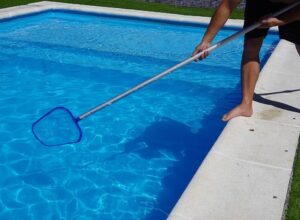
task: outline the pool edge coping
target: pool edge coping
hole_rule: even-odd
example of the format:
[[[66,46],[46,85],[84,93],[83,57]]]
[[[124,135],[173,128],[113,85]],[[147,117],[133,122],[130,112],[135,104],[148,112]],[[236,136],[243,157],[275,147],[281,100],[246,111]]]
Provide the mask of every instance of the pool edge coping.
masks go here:
[[[260,219],[284,219],[289,187],[291,181],[295,155],[297,149],[300,131],[300,118],[298,113],[276,107],[271,104],[264,104],[263,99],[254,102],[254,112],[251,118],[240,117],[232,119],[226,126],[211,149],[168,218],[169,220],[198,219],[241,219],[245,220]],[[296,52],[295,45],[285,40],[281,40],[262,70],[255,90],[256,94],[267,94],[262,96],[275,105],[279,102],[300,108],[296,101],[300,98],[299,88],[300,76],[295,75],[300,67],[299,56]],[[290,84],[299,86],[294,91],[290,91],[289,97],[285,94],[268,94],[279,90],[289,92]],[[288,65],[291,59],[292,65]]]
[[[197,187],[199,179],[203,179],[207,174],[207,170],[216,172],[216,166],[213,170],[206,165],[208,164],[213,166],[214,161],[219,160],[215,158],[219,156],[228,159],[229,156],[223,153],[220,149],[225,147],[224,143],[229,144],[226,140],[231,133],[235,133],[239,128],[254,124],[257,122],[263,126],[270,123],[276,127],[276,126],[292,128],[297,130],[297,142],[300,129],[300,124],[295,125],[288,121],[274,121],[262,118],[260,111],[263,111],[266,106],[255,103],[255,112],[253,117],[249,118],[237,118],[229,122],[210,151],[201,165],[180,199],[178,201],[169,216],[169,219],[199,219],[200,209],[196,208],[192,209],[194,213],[191,213],[190,208],[186,207],[187,201],[193,201],[194,204],[202,206],[209,210],[206,214],[201,211],[201,218],[205,218],[204,215],[211,217],[211,208],[204,204],[205,202],[199,193],[203,192],[205,194],[201,188]],[[127,9],[120,9],[104,7],[80,5],[64,3],[60,3],[43,1],[26,5],[0,9],[0,18],[9,18],[56,9],[71,10],[96,13],[128,16],[138,18],[146,18],[170,21],[183,22],[189,22],[201,24],[208,23],[210,18],[197,16],[192,16],[172,14],[156,12],[150,12]],[[285,41],[279,41],[280,50],[277,45],[277,47],[263,69],[262,74],[275,71],[278,72],[276,68],[272,67],[269,63],[271,62],[276,63],[279,58],[282,51],[289,47]],[[243,20],[231,20],[225,25],[228,27],[241,27]],[[259,79],[257,87],[262,91],[266,91],[264,87],[266,87],[268,83],[264,77]],[[272,169],[279,169],[289,173],[289,177],[293,167],[282,169],[282,167],[273,166]],[[218,216],[226,214],[219,211],[215,212],[214,219],[219,219]],[[226,202],[230,204],[230,199],[234,199],[229,196]],[[253,163],[254,167],[262,164]],[[234,161],[240,158],[230,158]],[[250,163],[250,162],[241,160],[240,162]],[[245,216],[241,219],[251,219]],[[191,194],[187,195],[187,191],[192,192]],[[200,197],[194,197],[197,193]],[[280,207],[279,212],[283,213]],[[240,150],[240,146],[236,147]],[[295,138],[293,135],[291,138]],[[288,183],[290,179],[288,178]]]
[[[151,19],[155,20],[180,22],[186,23],[205,24],[209,22],[210,18],[208,17],[194,16],[173,14],[160,12],[154,12],[138,10],[107,7],[96,6],[75,4],[54,2],[44,1],[32,3],[26,5],[10,7],[8,8],[0,9],[0,19],[4,18],[1,13],[5,13],[5,18],[10,18],[22,15],[41,12],[49,10],[71,10],[80,12],[96,13],[104,15],[112,15],[128,17],[147,19]],[[229,27],[240,27],[243,20],[237,19],[230,19],[226,26]]]

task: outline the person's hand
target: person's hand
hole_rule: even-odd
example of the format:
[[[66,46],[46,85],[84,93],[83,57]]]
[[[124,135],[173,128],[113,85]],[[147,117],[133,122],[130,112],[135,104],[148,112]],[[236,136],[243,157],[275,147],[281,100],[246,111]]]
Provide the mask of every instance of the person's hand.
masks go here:
[[[194,56],[199,53],[206,49],[207,49],[211,46],[210,42],[206,42],[204,41],[202,42],[197,46],[192,54],[192,56]],[[209,52],[204,52],[199,58],[195,59],[196,62],[200,60],[205,59],[209,54]]]
[[[259,27],[262,28],[268,28],[276,26],[280,26],[285,24],[285,22],[277,18],[266,18],[268,19],[264,19],[260,22],[263,24]]]

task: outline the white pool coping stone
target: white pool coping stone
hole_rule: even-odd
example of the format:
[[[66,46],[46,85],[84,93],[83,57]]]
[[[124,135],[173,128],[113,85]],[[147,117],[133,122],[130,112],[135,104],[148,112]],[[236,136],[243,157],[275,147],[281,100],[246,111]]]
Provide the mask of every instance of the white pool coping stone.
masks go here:
[[[286,201],[300,130],[300,113],[290,111],[275,107],[279,102],[288,105],[300,110],[300,45],[298,53],[294,44],[281,40],[263,69],[256,87],[256,92],[261,97],[273,102],[274,106],[258,102],[254,102],[254,114],[251,118],[238,117],[229,122],[208,154],[169,216],[168,220],[233,220],[237,219],[242,220],[264,219],[279,220],[283,218]],[[45,1],[22,6],[0,9],[0,19],[5,19],[13,17],[55,9],[68,10],[123,16],[171,21],[203,24],[209,22],[210,18],[133,10],[50,2]],[[242,27],[243,20],[229,20],[226,25],[234,27]],[[261,95],[267,93],[275,94]]]
[[[23,15],[30,13],[45,11],[53,9],[60,10],[72,10],[84,12],[97,13],[109,15],[124,16],[146,19],[150,19],[168,21],[191,23],[207,24],[211,18],[205,17],[193,16],[189,16],[173,14],[155,12],[151,12],[138,10],[125,9],[104,7],[84,5],[75,4],[61,3],[45,1],[40,1],[42,2],[32,3],[27,5],[21,6],[12,7],[4,9],[0,9],[0,19],[5,17],[5,18],[18,16]],[[230,20],[227,25],[235,27],[241,27],[242,20],[235,19],[237,20]]]

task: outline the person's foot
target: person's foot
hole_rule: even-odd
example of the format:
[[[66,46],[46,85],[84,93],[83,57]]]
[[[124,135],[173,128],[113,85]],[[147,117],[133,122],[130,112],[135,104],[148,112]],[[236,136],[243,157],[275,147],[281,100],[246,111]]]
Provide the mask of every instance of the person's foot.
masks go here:
[[[237,106],[229,112],[223,116],[222,120],[226,122],[227,121],[231,120],[232,118],[240,116],[249,117],[252,115],[253,111],[251,106],[246,106],[241,104]]]

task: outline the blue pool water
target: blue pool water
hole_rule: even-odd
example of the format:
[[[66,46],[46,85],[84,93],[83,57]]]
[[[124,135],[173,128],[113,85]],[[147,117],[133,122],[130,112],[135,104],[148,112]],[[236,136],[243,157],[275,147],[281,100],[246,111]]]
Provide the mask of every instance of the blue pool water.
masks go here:
[[[84,132],[83,140],[79,144],[53,148],[44,147],[35,140],[31,132],[31,124],[50,109],[56,106],[65,106],[78,115],[190,56],[205,30],[205,26],[164,23],[160,22],[52,11],[36,15],[0,22],[0,184],[0,219],[49,219],[53,220],[62,219],[87,219],[157,220],[166,218],[223,128],[225,124],[220,121],[221,115],[238,103],[240,97],[239,70],[243,42],[242,38],[214,52],[205,61],[191,64],[90,117],[80,123]],[[277,40],[277,36],[271,34],[265,41],[261,56],[265,59]],[[217,41],[236,32],[236,29],[223,29],[216,38]]]

